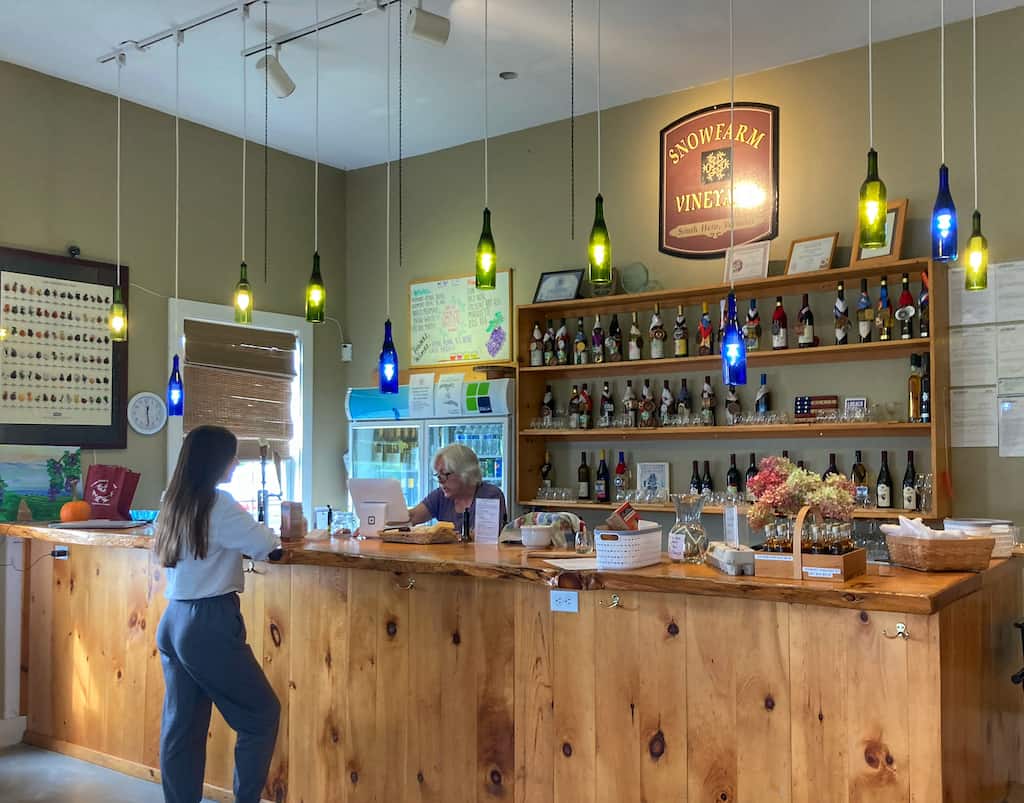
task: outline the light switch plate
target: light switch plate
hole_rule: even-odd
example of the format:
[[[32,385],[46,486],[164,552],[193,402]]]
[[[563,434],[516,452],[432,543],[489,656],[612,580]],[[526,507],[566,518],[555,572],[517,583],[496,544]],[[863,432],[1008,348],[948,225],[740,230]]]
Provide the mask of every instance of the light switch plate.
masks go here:
[[[552,590],[550,593],[550,610],[554,612],[569,613],[579,613],[579,600],[577,591],[567,590]]]

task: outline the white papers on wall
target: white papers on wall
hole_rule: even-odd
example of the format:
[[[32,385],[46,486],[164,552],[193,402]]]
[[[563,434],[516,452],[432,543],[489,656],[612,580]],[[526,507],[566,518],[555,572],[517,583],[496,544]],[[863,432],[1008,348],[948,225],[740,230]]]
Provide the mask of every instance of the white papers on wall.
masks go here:
[[[463,378],[461,374],[444,374],[439,377],[434,390],[434,416],[439,417],[456,417],[462,415],[462,402]]]
[[[998,357],[996,371],[999,378],[1019,378],[1024,377],[1024,323],[998,325],[997,338],[997,353]]]
[[[1019,321],[1024,319],[1024,261],[1019,261],[998,264],[995,271],[998,276],[998,293],[996,297],[996,319],[1000,322]],[[990,265],[990,277],[993,270]]]
[[[998,382],[998,436],[1000,457],[1024,457],[1024,379],[1009,379]]]
[[[982,291],[965,291],[965,272],[963,268],[951,268],[948,275],[949,297],[949,323],[951,327],[993,323],[996,319],[996,288],[998,280],[998,265],[990,265],[988,272],[988,288]]]
[[[428,418],[434,416],[434,383],[435,373],[411,374],[409,384],[409,412],[410,418]]]
[[[994,447],[998,445],[997,399],[995,386],[983,388],[953,388],[950,393],[951,443],[953,448],[972,447]]]
[[[950,371],[951,385],[955,387],[961,386],[974,387],[996,385],[996,363],[997,331],[995,326],[975,326],[969,328],[951,329],[949,337]]]

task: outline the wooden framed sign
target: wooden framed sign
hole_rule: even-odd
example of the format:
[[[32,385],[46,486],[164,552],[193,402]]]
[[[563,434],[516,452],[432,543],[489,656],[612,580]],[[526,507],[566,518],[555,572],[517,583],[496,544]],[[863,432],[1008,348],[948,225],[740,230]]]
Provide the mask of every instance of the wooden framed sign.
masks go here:
[[[778,128],[779,110],[777,106],[747,102],[735,104],[730,124],[730,104],[721,104],[696,111],[671,123],[660,131],[660,194],[659,249],[666,254],[688,258],[716,258],[722,256],[729,244],[730,212],[735,200],[735,246],[776,238],[778,230]]]

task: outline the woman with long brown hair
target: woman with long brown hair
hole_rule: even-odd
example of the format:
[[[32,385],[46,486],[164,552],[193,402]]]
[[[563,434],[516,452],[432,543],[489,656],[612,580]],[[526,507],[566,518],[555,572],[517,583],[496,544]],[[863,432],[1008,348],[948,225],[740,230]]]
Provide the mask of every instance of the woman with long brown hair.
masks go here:
[[[174,474],[164,496],[156,529],[154,549],[162,566],[166,567],[168,605],[156,633],[166,683],[160,745],[162,782],[166,803],[199,803],[202,797],[207,735],[213,703],[236,733],[234,791],[236,803],[258,803],[276,741],[280,704],[248,645],[237,594],[244,589],[243,555],[265,560],[276,545],[276,533],[254,520],[228,493],[216,487],[230,478],[236,466],[237,439],[230,431],[221,427],[201,426],[189,432],[183,444]]]

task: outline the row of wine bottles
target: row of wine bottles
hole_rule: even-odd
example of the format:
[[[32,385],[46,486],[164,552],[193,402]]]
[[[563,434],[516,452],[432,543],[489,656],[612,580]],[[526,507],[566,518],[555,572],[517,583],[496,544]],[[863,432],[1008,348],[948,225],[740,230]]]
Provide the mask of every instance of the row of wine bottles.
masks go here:
[[[581,452],[581,461],[577,470],[577,497],[579,501],[592,501],[606,503],[624,498],[624,493],[631,489],[630,470],[622,450],[618,452],[618,461],[613,475],[608,468],[604,449],[601,449],[593,485],[586,451]],[[734,452],[730,457],[730,463],[722,490],[729,495],[750,502],[756,501],[749,489],[749,483],[759,472],[755,453],[749,454],[749,466],[743,475],[737,465],[737,456]],[[878,508],[889,509],[896,507],[896,492],[893,477],[888,464],[888,450],[882,450],[880,465],[875,483],[874,501]],[[909,450],[901,490],[903,510],[917,510],[919,506],[916,469],[913,450]],[[699,460],[693,460],[688,493],[700,495],[717,492],[718,488],[712,474],[709,460],[703,460],[703,473]],[[856,502],[862,506],[867,505],[871,498],[868,470],[863,461],[861,450],[857,450],[849,478],[854,483]],[[550,452],[545,452],[545,460],[540,469],[541,487],[551,488],[555,479]],[[836,453],[829,453],[829,464],[822,477],[843,474],[837,466]],[[805,469],[804,461],[798,460],[797,467]],[[788,459],[788,451],[783,449],[782,456]]]
[[[534,322],[529,347],[529,363],[531,367],[611,362],[644,359],[644,339],[639,324],[638,313],[634,310],[625,343],[617,314],[612,315],[607,332],[603,327],[600,315],[596,316],[588,338],[583,317],[577,317],[576,333],[570,336],[564,317],[556,330],[551,319],[543,331],[539,321]],[[881,341],[915,338],[914,318],[918,320],[916,337],[928,337],[930,332],[930,313],[927,275],[922,274],[922,288],[916,300],[910,289],[909,274],[904,273],[895,309],[889,295],[887,278],[882,276],[878,301],[873,303],[868,290],[867,279],[862,279],[856,313],[858,341],[862,343],[871,342],[874,335]],[[648,329],[648,358],[686,357],[691,355],[690,334],[683,305],[678,305],[670,342],[660,307],[656,304]],[[716,332],[707,305],[704,301],[693,345],[697,356],[716,354],[716,333],[719,349],[726,322],[726,302],[720,301],[720,323]],[[833,309],[834,345],[844,345],[850,343],[851,318],[843,281],[837,283]],[[815,333],[815,319],[805,292],[793,332],[798,348],[817,347],[822,341]],[[770,343],[773,350],[789,349],[791,341],[789,320],[780,294],[776,299],[770,327]],[[747,351],[759,350],[761,346],[762,326],[756,299],[751,299],[742,331]]]

